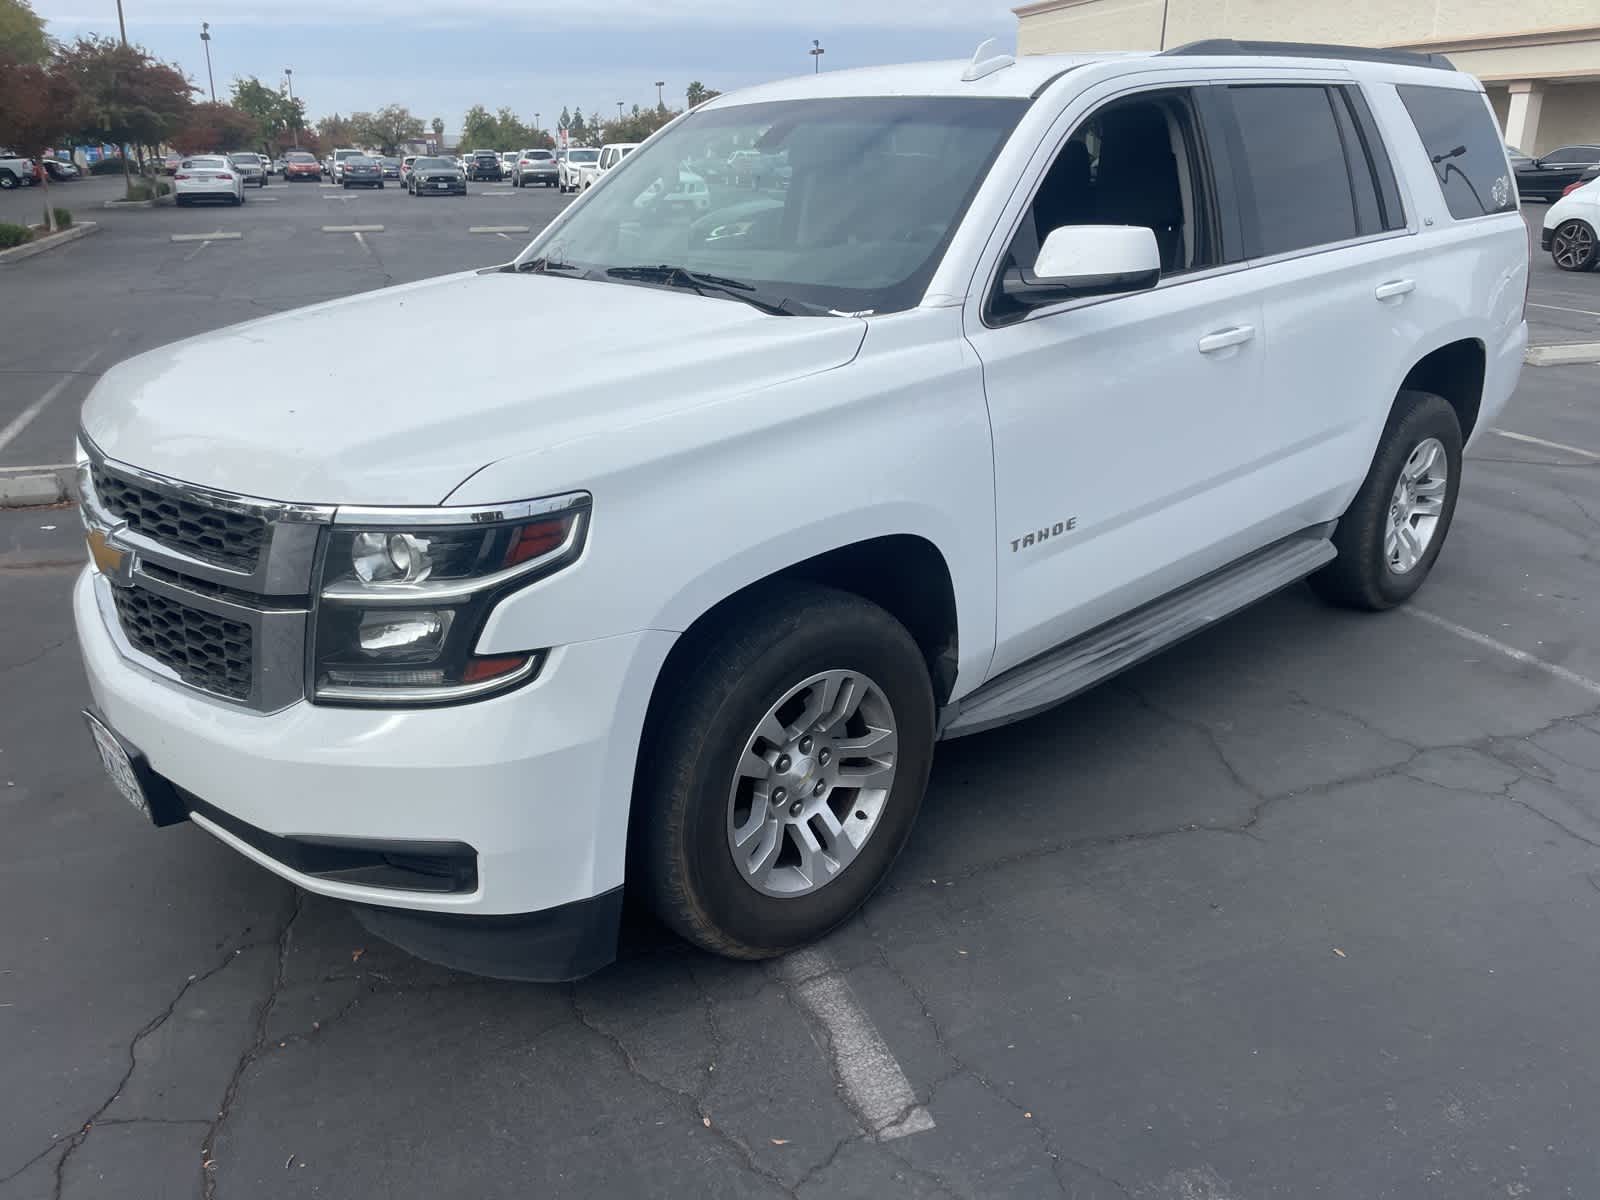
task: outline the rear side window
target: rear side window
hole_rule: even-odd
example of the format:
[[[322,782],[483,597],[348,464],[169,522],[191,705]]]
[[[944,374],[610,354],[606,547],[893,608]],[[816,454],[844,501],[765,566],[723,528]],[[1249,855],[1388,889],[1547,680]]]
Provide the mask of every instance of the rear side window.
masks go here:
[[[1245,220],[1245,253],[1250,258],[1265,257],[1358,237],[1357,197],[1346,158],[1345,143],[1329,90],[1321,86],[1290,85],[1228,87],[1238,130],[1241,183],[1248,207],[1253,199],[1254,221]],[[1376,206],[1376,198],[1362,202]]]
[[[1429,158],[1451,216],[1459,220],[1510,211],[1517,206],[1517,196],[1510,177],[1504,147],[1484,96],[1475,91],[1400,84],[1396,89],[1414,124]]]

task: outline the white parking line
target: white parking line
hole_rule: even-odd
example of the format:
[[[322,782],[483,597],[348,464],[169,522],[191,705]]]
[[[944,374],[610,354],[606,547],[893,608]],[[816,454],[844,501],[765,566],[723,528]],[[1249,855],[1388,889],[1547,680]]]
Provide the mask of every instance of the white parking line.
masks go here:
[[[104,352],[106,346],[102,345],[75,364],[70,371],[48,389],[0,430],[0,450],[8,445],[81,373]],[[114,338],[120,334],[121,329],[114,329],[109,337]]]
[[[786,983],[797,1004],[821,1027],[836,1076],[852,1109],[863,1119],[875,1140],[888,1141],[935,1128],[935,1121],[918,1100],[901,1068],[854,995],[847,981],[826,952],[813,948],[791,953],[772,965],[773,974]]]
[[[359,233],[380,232],[384,231],[385,226],[381,224],[373,225],[325,225],[320,228],[326,233]]]
[[[1495,429],[1490,432],[1505,438],[1557,450],[1593,460],[1600,460],[1600,453],[1516,432]]]
[[[504,226],[470,226],[468,232],[472,234],[497,234],[526,233],[530,231],[530,227],[525,225],[508,225]]]
[[[210,240],[205,240],[196,245],[194,249],[184,256],[183,261],[187,262],[192,260],[211,244]]]
[[[1536,303],[1529,301],[1528,307],[1575,313],[1600,317],[1600,311],[1596,311],[1569,307]]]
[[[1521,664],[1540,670],[1577,688],[1600,697],[1600,681],[1593,680],[1559,665],[1552,663],[1483,634],[1422,609],[1406,606],[1400,610],[1414,617],[1448,631],[1464,639],[1503,655]]]
[[[229,232],[216,231],[209,233],[187,234],[170,234],[173,243],[183,242],[230,240],[238,240],[242,238],[242,233],[237,231]]]

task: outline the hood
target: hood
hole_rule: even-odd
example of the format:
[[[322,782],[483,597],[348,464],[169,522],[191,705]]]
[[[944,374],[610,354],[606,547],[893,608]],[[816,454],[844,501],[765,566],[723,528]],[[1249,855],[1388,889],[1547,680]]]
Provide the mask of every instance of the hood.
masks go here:
[[[109,457],[173,478],[251,496],[301,503],[426,506],[440,502],[468,476],[496,459],[664,420],[672,414],[846,364],[860,347],[867,326],[860,319],[769,316],[736,301],[671,290],[539,275],[473,272],[347,297],[200,335],[129,359],[107,372],[84,403],[82,428]]]

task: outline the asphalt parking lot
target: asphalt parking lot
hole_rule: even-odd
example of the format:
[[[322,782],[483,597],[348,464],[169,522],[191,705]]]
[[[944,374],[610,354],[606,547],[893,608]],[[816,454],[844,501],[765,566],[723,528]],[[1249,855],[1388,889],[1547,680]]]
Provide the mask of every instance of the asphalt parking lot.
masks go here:
[[[451,975],[376,943],[336,906],[296,893],[192,827],[149,829],[104,780],[76,714],[86,698],[65,599],[83,552],[68,508],[0,513],[0,1197],[633,1196],[1300,1198],[1594,1196],[1600,1168],[1592,1115],[1600,1106],[1600,955],[1600,365],[1530,369],[1502,424],[1475,443],[1450,544],[1412,608],[1372,617],[1328,610],[1297,587],[1050,714],[941,748],[920,826],[884,891],[819,949],[773,965],[736,965],[692,952],[635,918],[621,963],[573,987],[510,985]],[[0,453],[0,465],[62,461],[81,399],[103,368],[124,356],[264,312],[510,258],[525,234],[471,233],[475,226],[542,226],[565,198],[476,184],[465,200],[274,184],[241,208],[104,212],[101,234],[0,272],[9,335],[0,347],[0,430],[52,394]],[[382,388],[449,374],[463,354],[542,354],[562,368],[561,347],[473,345],[471,329],[445,330],[436,346],[354,346]],[[1534,329],[1539,341],[1588,340],[1600,321],[1600,276],[1564,276],[1536,255]],[[239,363],[295,386],[316,362]]]

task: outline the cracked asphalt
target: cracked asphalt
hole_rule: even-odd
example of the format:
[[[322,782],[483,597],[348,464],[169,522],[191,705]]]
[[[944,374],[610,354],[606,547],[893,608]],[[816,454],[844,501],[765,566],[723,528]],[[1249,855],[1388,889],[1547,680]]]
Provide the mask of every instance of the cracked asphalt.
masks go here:
[[[104,781],[76,712],[87,699],[65,600],[83,551],[66,508],[0,514],[0,1200],[93,1197],[1026,1197],[1222,1200],[1274,1197],[1593,1197],[1600,1171],[1592,1114],[1599,1108],[1600,683],[1600,529],[1600,458],[1490,434],[1474,448],[1450,542],[1415,608],[1376,616],[1330,611],[1296,587],[1050,714],[941,748],[921,823],[886,887],[822,948],[936,1127],[881,1142],[841,1081],[839,1053],[781,965],[726,963],[687,949],[634,915],[619,964],[575,986],[546,987],[475,980],[422,963],[371,939],[338,905],[297,893],[191,826],[149,829]],[[119,333],[117,347],[140,348],[276,306],[495,260],[487,241],[439,225],[380,242],[377,254],[303,226],[326,209],[374,205],[395,222],[403,193],[331,204],[306,195],[235,212],[114,214],[115,228],[33,263],[23,336],[0,351],[0,371],[28,367]],[[1600,366],[1530,370],[1500,428],[1600,455]],[[242,244],[173,245],[174,222],[249,222]],[[556,201],[538,192],[482,202],[498,224]],[[1519,659],[1459,635],[1454,625],[1532,657]],[[411,348],[354,348],[397,363]],[[439,203],[417,220],[456,221]],[[439,352],[471,352],[454,334]]]

